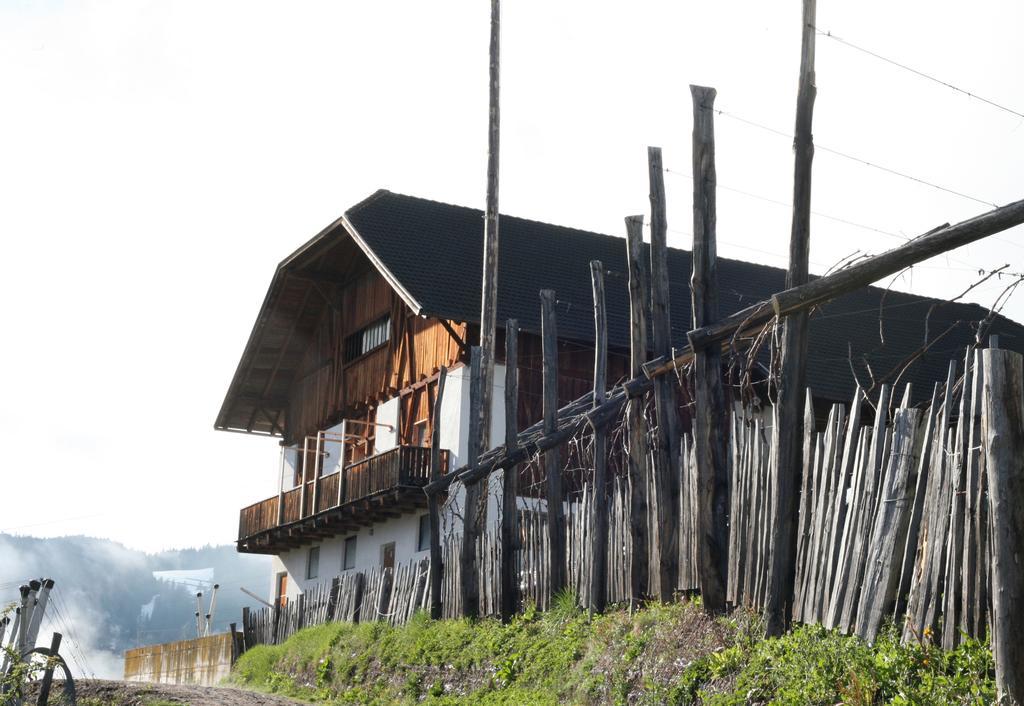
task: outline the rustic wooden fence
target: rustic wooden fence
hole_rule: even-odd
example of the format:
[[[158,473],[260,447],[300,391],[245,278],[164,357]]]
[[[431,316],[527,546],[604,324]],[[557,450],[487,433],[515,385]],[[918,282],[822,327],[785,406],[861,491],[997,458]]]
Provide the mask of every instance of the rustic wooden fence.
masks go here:
[[[795,621],[818,623],[873,640],[885,620],[894,620],[903,627],[905,640],[933,639],[953,648],[963,635],[984,637],[989,613],[990,560],[981,415],[985,394],[981,351],[971,349],[960,366],[951,362],[947,379],[935,385],[930,404],[910,406],[910,386],[903,388],[899,403],[886,385],[870,400],[858,389],[850,405],[833,405],[823,429],[817,431],[809,402],[804,436],[805,466],[799,491],[799,521],[793,607]],[[777,499],[772,493],[774,408],[753,409],[735,406],[730,413],[728,434],[729,516],[727,601],[761,611],[765,608],[771,550],[768,528]],[[244,624],[247,644],[280,642],[300,628],[333,620],[406,622],[416,610],[430,606],[429,558],[390,568],[348,573],[306,592],[285,607],[249,613]],[[565,555],[561,558],[569,589],[583,605],[591,605],[594,567],[594,530],[601,512],[608,527],[604,582],[608,603],[629,603],[632,556],[629,478],[622,473],[609,479],[604,494],[596,494],[590,481],[565,505]],[[515,557],[519,606],[529,602],[544,610],[551,605],[548,513],[543,500],[535,499],[518,512]],[[680,518],[676,539],[679,567],[677,594],[698,590],[695,449],[690,434],[682,434],[678,472]],[[501,540],[496,523],[476,536],[475,564],[479,589],[478,615],[498,616],[501,610]],[[465,615],[460,589],[462,536],[452,531],[444,537],[442,599],[445,618]],[[593,455],[569,453],[566,465],[588,477],[579,464],[593,464]],[[610,455],[625,456],[625,435],[613,433]],[[649,562],[655,566],[660,550],[656,532],[647,549]],[[587,430],[576,436],[577,448],[593,449]],[[656,572],[650,572],[647,595],[655,595]]]

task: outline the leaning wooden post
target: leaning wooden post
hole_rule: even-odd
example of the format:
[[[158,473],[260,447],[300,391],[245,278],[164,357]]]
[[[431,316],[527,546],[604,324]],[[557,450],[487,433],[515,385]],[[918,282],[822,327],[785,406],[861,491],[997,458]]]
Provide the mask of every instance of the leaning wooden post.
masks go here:
[[[984,403],[982,423],[991,524],[992,603],[993,652],[996,668],[998,703],[1024,703],[1024,611],[1024,569],[1020,563],[1024,552],[1024,358],[1018,353],[1006,350],[988,349],[983,352],[984,384]]]
[[[644,410],[645,397],[638,397],[628,400],[626,411],[626,421],[628,432],[628,449],[627,460],[630,485],[630,591],[631,607],[636,608],[649,594],[649,538],[648,527],[649,448]],[[627,248],[630,306],[630,373],[633,378],[641,377],[648,356],[647,323],[647,275],[643,258],[643,215],[626,217]]]
[[[465,483],[465,500],[463,510],[463,529],[460,568],[460,587],[462,608],[464,617],[476,618],[479,613],[479,584],[477,574],[477,539],[479,534],[481,501],[482,493],[481,480],[475,480]],[[467,463],[471,469],[476,466],[480,452],[477,426],[481,418],[478,413],[481,402],[481,347],[474,346],[471,350],[470,381],[470,425],[468,437]]]
[[[512,465],[503,470],[502,496],[500,574],[500,611],[502,622],[509,622],[517,611],[519,602],[519,577],[516,568],[516,553],[519,549],[518,532],[518,509],[517,504],[519,465]],[[506,452],[511,453],[518,447],[518,323],[514,318],[506,321],[505,334],[506,339],[505,372],[505,440]]]
[[[680,479],[678,413],[674,387],[676,383],[670,375],[661,375],[655,382],[655,402],[658,426],[655,453],[655,488],[657,508],[658,542],[660,551],[658,593],[661,602],[671,602],[678,583],[679,505]],[[669,277],[667,259],[667,230],[664,187],[664,174],[660,147],[648,147],[651,218],[651,252],[652,302],[651,307],[654,353],[668,360],[673,357],[671,334]]]
[[[429,492],[428,497],[428,511],[430,519],[430,551],[429,582],[431,594],[430,610],[431,618],[438,621],[442,616],[443,564],[440,536],[440,510],[438,492]],[[431,482],[436,482],[441,478],[440,428],[442,404],[447,374],[447,368],[443,366],[440,368],[433,410],[433,420],[431,440],[430,469]]]
[[[595,425],[593,429],[594,477],[593,530],[590,587],[590,608],[596,612],[603,612],[606,605],[607,583],[608,526],[607,481],[608,432],[606,425]],[[600,261],[594,260],[590,262],[592,281],[595,329],[593,407],[598,408],[605,402],[607,383],[607,322],[606,315],[603,265]]]
[[[717,345],[695,351],[694,364],[695,405],[693,422],[696,465],[698,568],[699,583],[705,611],[716,613],[725,612],[728,568],[728,536],[729,485],[727,461],[727,440],[728,418],[721,375],[721,353]],[[693,108],[692,160],[693,188],[693,238],[691,291],[693,328],[697,329],[714,323],[718,318],[718,297],[716,239],[716,181],[713,110],[716,89],[691,85]]]
[[[481,360],[481,392],[479,409],[478,446],[479,454],[490,450],[490,426],[493,391],[497,301],[499,243],[498,187],[499,183],[499,135],[500,113],[499,109],[500,45],[500,0],[491,0],[491,22],[489,56],[489,119],[486,208],[485,213],[480,338]]]
[[[554,445],[544,452],[544,464],[547,481],[546,495],[549,543],[549,597],[552,601],[566,586],[566,576],[565,525],[563,499],[561,447]],[[543,430],[545,435],[553,434],[558,429],[558,349],[555,308],[556,297],[554,290],[541,290],[542,351],[543,415]]]
[[[51,659],[47,661],[37,699],[37,706],[47,706],[53,679],[53,675],[56,662],[52,659],[58,655],[60,646],[62,641],[62,634],[57,632],[53,632],[50,648],[50,655]]]
[[[783,323],[780,378],[778,382],[777,422],[773,428],[776,452],[773,481],[775,515],[770,529],[771,560],[766,608],[766,633],[770,636],[781,636],[790,621],[795,570],[795,553],[798,504],[795,497],[799,487],[802,464],[803,412],[805,402],[808,317],[806,309],[791,314]],[[816,91],[814,69],[816,0],[803,0],[803,32],[794,147],[795,156],[793,209],[789,261],[786,282],[787,290],[806,283],[808,279],[810,229],[811,171],[814,150],[811,129]]]

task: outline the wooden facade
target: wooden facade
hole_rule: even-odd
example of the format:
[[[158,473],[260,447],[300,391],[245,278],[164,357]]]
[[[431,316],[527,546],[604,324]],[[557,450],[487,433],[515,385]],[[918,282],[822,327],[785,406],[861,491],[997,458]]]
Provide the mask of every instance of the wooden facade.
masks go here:
[[[416,385],[434,376],[441,366],[452,366],[461,361],[461,341],[454,336],[465,336],[465,324],[415,316],[376,270],[367,270],[340,292],[336,305],[327,308],[314,331],[288,396],[284,441],[290,444],[348,418],[371,421],[377,404],[397,395],[419,395]],[[387,340],[380,345],[352,359],[345,342],[373,323],[387,321]]]

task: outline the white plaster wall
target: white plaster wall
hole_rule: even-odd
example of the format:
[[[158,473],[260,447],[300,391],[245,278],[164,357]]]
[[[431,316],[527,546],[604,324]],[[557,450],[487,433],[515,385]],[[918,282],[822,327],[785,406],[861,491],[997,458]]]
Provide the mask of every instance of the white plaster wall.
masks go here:
[[[392,429],[380,426],[376,428],[375,435],[374,452],[379,453],[394,448],[398,441],[398,429],[400,409],[398,398],[394,398],[378,405],[376,412],[376,423],[391,425]]]
[[[455,470],[465,464],[468,457],[470,399],[470,371],[468,365],[449,370],[442,406],[440,424],[440,445],[451,452],[450,470]],[[492,391],[490,442],[491,448],[504,444],[505,434],[504,384],[505,366],[496,363]],[[462,523],[458,517],[464,504],[464,487],[460,484],[455,484],[443,509],[442,529],[445,533],[451,528],[456,533],[461,533]],[[500,498],[502,483],[502,473],[491,474],[488,489],[488,523],[500,522]]]
[[[345,572],[343,568],[345,539],[356,536],[356,559],[354,571],[366,570],[380,565],[382,560],[381,550],[384,544],[395,542],[395,566],[416,559],[426,558],[430,552],[417,550],[420,517],[425,512],[415,512],[349,533],[337,535],[322,541],[291,550],[273,557],[270,587],[268,601],[275,597],[277,575],[283,571],[288,573],[288,597],[291,601],[299,594],[318,584],[329,581]],[[306,579],[309,551],[312,546],[320,546],[319,566],[317,578]]]
[[[425,511],[411,513],[346,534],[334,536],[321,542],[318,577],[307,581],[306,574],[309,547],[318,545],[306,545],[274,557],[269,595],[272,600],[276,590],[276,575],[285,570],[288,574],[288,597],[293,599],[302,591],[321,582],[328,581],[342,573],[344,545],[345,538],[357,536],[356,570],[364,570],[381,565],[381,547],[388,542],[395,542],[395,565],[428,556],[429,551],[417,552],[419,518]],[[450,470],[455,470],[466,462],[468,449],[469,413],[469,366],[460,366],[449,371],[439,421],[440,445],[451,452]],[[504,384],[505,366],[495,365],[490,438],[493,447],[505,443]],[[375,453],[380,453],[396,446],[398,441],[399,403],[397,398],[380,404],[377,409],[377,422],[394,425],[394,432],[380,426],[376,431]],[[442,531],[460,533],[462,523],[454,512],[463,505],[464,488],[458,483],[450,495],[443,512]],[[499,522],[502,473],[494,473],[489,480],[488,522],[493,524]],[[521,508],[537,502],[520,498]],[[290,471],[286,470],[286,488],[290,485]],[[293,464],[298,456],[293,452],[291,458]]]
[[[295,480],[299,462],[300,454],[297,447],[284,447],[282,450],[282,472],[283,488],[287,490],[295,487]]]

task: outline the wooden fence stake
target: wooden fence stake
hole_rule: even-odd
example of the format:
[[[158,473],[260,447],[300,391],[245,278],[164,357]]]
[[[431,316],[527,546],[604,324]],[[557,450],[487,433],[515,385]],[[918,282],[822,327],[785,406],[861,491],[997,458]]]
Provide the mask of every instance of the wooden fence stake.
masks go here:
[[[644,397],[629,400],[626,412],[628,435],[628,453],[627,457],[630,497],[630,548],[631,562],[630,591],[631,607],[636,608],[649,594],[648,489],[650,480],[649,463],[649,447],[644,414]],[[647,314],[647,274],[643,257],[643,215],[636,215],[625,218],[627,237],[627,257],[629,272],[630,320],[630,375],[635,378],[643,374],[642,366],[648,359]]]
[[[516,568],[516,554],[519,548],[518,533],[518,509],[517,505],[519,465],[514,465],[503,470],[502,503],[500,586],[501,608],[500,613],[503,622],[508,622],[518,610],[519,600],[519,577]],[[506,345],[505,366],[505,449],[514,450],[518,445],[518,322],[514,319],[509,319],[505,328]]]
[[[698,570],[699,585],[705,610],[717,614],[725,611],[728,568],[728,504],[729,488],[727,450],[728,416],[721,376],[721,352],[716,346],[697,350],[694,359],[694,439],[696,463]],[[716,248],[716,181],[713,107],[716,91],[712,88],[690,85],[693,107],[692,165],[693,183],[693,237],[691,293],[694,330],[709,325],[718,320],[718,298]]]
[[[1024,703],[1024,612],[1024,570],[1020,564],[1024,552],[1024,358],[1016,352],[990,349],[983,352],[984,402],[982,425],[985,450],[991,522],[992,600],[993,653],[996,666],[997,695],[1000,703]]]
[[[609,510],[607,495],[608,434],[606,425],[593,427],[594,469],[594,486],[592,556],[590,582],[590,608],[596,612],[604,612],[607,598],[607,571]],[[604,273],[602,262],[595,260],[590,263],[592,280],[595,332],[593,399],[595,409],[605,402],[607,379],[607,323],[605,307]]]
[[[480,527],[480,517],[483,479],[465,483],[465,501],[463,509],[463,530],[460,560],[460,587],[462,611],[465,617],[476,618],[479,613],[479,587],[476,567],[477,543]],[[480,453],[479,442],[480,436],[477,427],[480,423],[479,406],[481,402],[481,354],[480,347],[474,346],[471,351],[470,380],[470,427],[468,437],[468,465],[475,467]]]
[[[440,510],[438,493],[428,493],[428,511],[430,519],[430,550],[429,583],[431,592],[430,613],[432,619],[437,620],[442,618],[443,561],[440,538]],[[433,411],[433,426],[431,439],[430,476],[432,481],[440,480],[441,472],[440,447],[440,430],[442,405],[448,368],[441,366],[439,373]]]
[[[795,567],[795,551],[797,527],[796,498],[802,464],[803,411],[806,382],[807,335],[808,321],[806,309],[788,317],[783,324],[780,377],[778,386],[777,423],[772,430],[777,441],[774,474],[775,514],[771,527],[771,561],[766,610],[766,633],[770,636],[780,636],[787,627],[791,617]],[[786,285],[788,289],[805,284],[808,278],[810,228],[811,170],[814,149],[811,129],[816,91],[814,69],[816,0],[803,0],[801,60],[794,145],[795,157],[793,215]]]
[[[657,594],[662,602],[671,602],[678,584],[679,566],[679,491],[680,487],[678,413],[674,387],[676,383],[669,375],[661,375],[655,382],[655,403],[658,423],[655,453],[655,488],[657,508],[658,541],[660,552]],[[655,355],[672,358],[669,281],[667,258],[667,227],[665,211],[664,174],[660,147],[648,147],[648,156],[651,214],[651,254],[652,297],[651,312]]]
[[[544,453],[544,464],[547,482],[547,505],[550,565],[549,570],[549,596],[552,601],[567,585],[565,558],[565,524],[563,500],[561,448],[554,445]],[[541,290],[542,338],[543,418],[545,434],[551,434],[557,430],[558,398],[558,349],[555,306],[556,299],[554,290]]]
[[[38,706],[46,706],[48,703],[52,683],[55,664],[51,658],[47,663],[38,695],[37,702]],[[61,633],[53,632],[50,650],[50,657],[53,658],[58,655],[62,639]]]

